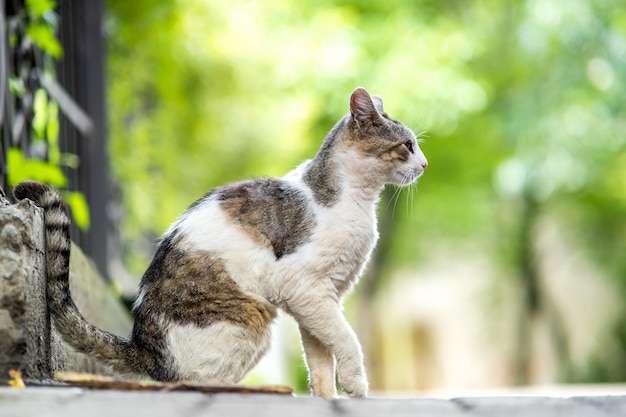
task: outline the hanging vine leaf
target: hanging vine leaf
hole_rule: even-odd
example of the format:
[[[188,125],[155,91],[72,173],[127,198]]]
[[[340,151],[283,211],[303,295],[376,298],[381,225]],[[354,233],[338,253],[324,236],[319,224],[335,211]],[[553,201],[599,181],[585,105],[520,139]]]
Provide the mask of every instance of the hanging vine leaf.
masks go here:
[[[13,186],[24,180],[34,180],[46,183],[58,187],[64,187],[67,183],[67,179],[59,167],[42,160],[32,159],[26,159],[20,149],[16,148],[10,148],[7,153],[8,179],[9,184]]]
[[[32,123],[33,130],[37,138],[41,139],[45,138],[46,128],[48,120],[48,99],[45,90],[40,88],[36,92],[34,96],[33,108],[34,114],[33,118]]]
[[[82,193],[78,192],[68,192],[64,194],[64,198],[67,203],[71,209],[75,223],[77,224],[80,229],[84,230],[88,230],[90,226],[90,218],[88,205],[85,197]]]
[[[55,59],[59,59],[63,54],[62,46],[56,38],[54,33],[54,29],[45,23],[32,23],[27,27],[26,34],[34,43],[38,45],[40,49],[47,53]]]
[[[43,17],[47,13],[53,11],[57,3],[53,0],[27,0],[25,2],[31,16],[31,18],[36,19]]]

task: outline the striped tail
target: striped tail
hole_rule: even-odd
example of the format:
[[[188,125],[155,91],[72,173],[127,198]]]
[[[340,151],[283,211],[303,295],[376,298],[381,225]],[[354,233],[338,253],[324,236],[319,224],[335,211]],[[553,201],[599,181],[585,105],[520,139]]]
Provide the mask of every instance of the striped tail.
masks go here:
[[[136,367],[132,358],[136,356],[133,345],[128,340],[97,328],[85,320],[78,310],[70,295],[69,278],[69,266],[71,242],[70,237],[70,228],[71,222],[68,209],[57,192],[46,185],[33,181],[20,182],[13,191],[16,199],[21,200],[26,198],[34,202],[38,206],[44,209],[44,221],[46,233],[47,292],[48,305],[55,322],[55,326],[65,341],[79,351],[88,355],[112,367],[116,371],[124,373],[132,372],[139,373],[144,373]]]

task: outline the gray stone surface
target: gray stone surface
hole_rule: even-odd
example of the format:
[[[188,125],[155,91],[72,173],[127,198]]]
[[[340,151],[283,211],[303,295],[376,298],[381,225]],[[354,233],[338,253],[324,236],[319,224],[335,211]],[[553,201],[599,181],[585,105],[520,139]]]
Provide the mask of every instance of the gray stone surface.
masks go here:
[[[139,392],[88,390],[76,388],[35,388],[19,389],[0,387],[0,416],[5,417],[69,417],[80,416],[101,417],[148,416],[152,417],[169,416],[225,416],[236,417],[240,416],[269,417],[284,416],[313,417],[337,416],[348,417],[362,417],[379,416],[386,417],[409,416],[480,417],[499,416],[503,417],[582,416],[588,417],[603,416],[623,416],[626,403],[626,396],[610,396],[562,398],[540,397],[473,397],[454,399],[438,399],[418,398],[404,399],[382,398],[327,401],[306,396],[298,397],[256,394],[205,394],[193,392]]]
[[[367,416],[383,416],[430,417],[434,416],[443,417],[456,417],[465,415],[462,410],[455,404],[450,401],[441,399],[418,398],[414,399],[369,398],[362,400],[338,400],[334,402],[334,415]]]
[[[626,396],[616,395],[607,395],[605,396],[599,396],[585,397],[581,396],[572,398],[572,401],[594,408],[612,416],[626,416]]]
[[[7,379],[9,369],[18,369],[31,378],[46,378],[50,372],[50,341],[49,322],[45,300],[45,282],[41,278],[45,270],[43,235],[43,222],[42,211],[26,200],[12,207],[0,196],[0,382]]]
[[[511,417],[531,416],[536,417],[561,416],[574,417],[602,417],[607,415],[598,408],[582,402],[564,398],[540,397],[482,397],[477,398],[460,398],[451,400],[455,403],[470,415],[474,415],[484,417],[498,417],[502,416]]]
[[[51,327],[45,296],[45,271],[43,211],[30,202],[25,200],[13,206],[0,196],[0,382],[8,380],[8,369],[20,370],[25,379],[49,379],[56,370],[65,370],[107,373],[107,370],[92,360],[72,350]],[[70,268],[70,285],[73,299],[84,316],[97,326],[121,335],[129,335],[131,327],[131,317],[77,246],[72,245]]]

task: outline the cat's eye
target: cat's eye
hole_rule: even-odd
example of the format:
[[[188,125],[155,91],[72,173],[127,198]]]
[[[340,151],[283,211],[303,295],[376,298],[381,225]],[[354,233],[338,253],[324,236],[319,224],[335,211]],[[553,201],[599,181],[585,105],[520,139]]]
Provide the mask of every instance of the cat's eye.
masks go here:
[[[410,153],[414,153],[413,144],[413,142],[411,141],[407,141],[406,143],[405,141],[405,146],[406,146]]]

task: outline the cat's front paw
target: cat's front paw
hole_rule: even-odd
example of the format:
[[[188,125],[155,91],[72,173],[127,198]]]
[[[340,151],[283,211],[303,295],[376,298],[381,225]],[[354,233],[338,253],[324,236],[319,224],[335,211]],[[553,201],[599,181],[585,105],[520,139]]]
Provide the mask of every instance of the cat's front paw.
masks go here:
[[[366,397],[368,389],[368,382],[366,377],[364,373],[359,373],[346,378],[341,380],[340,383],[343,389],[343,391],[351,397]]]

